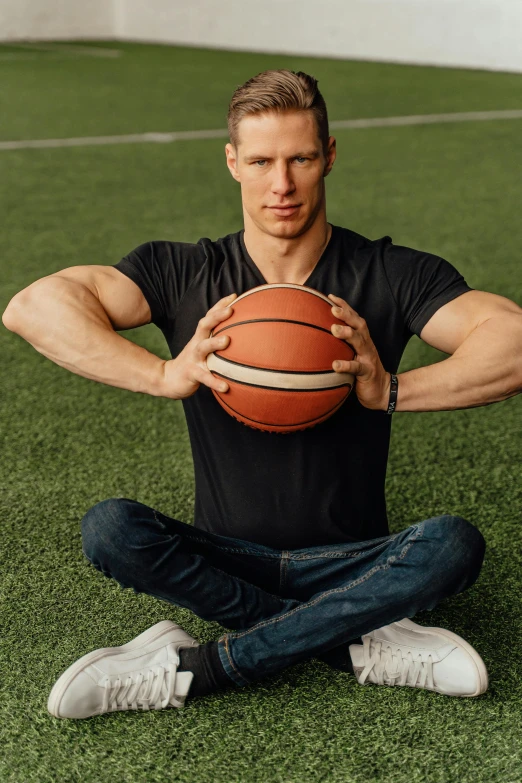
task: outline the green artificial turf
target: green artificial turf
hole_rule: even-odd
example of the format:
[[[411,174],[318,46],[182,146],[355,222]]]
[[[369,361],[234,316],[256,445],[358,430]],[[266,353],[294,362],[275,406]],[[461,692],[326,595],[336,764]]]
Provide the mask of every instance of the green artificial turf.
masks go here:
[[[57,720],[46,712],[47,697],[55,680],[73,661],[94,648],[123,644],[160,619],[173,619],[201,642],[217,639],[224,630],[182,609],[120,587],[90,566],[81,554],[80,519],[94,503],[110,497],[131,497],[187,522],[193,522],[194,485],[190,445],[181,403],[109,387],[72,374],[39,355],[26,341],[2,327],[0,523],[1,635],[0,780],[11,783],[130,783],[176,781],[183,783],[370,783],[517,783],[522,780],[520,663],[521,397],[466,411],[395,414],[386,487],[391,533],[436,514],[461,514],[485,535],[487,550],[482,573],[473,588],[414,618],[420,624],[447,628],[461,635],[479,651],[490,673],[490,690],[477,699],[454,698],[418,689],[358,685],[355,679],[313,658],[250,686],[193,701],[181,710],[114,714],[83,721]],[[283,67],[310,72],[318,79],[332,119],[521,108],[522,75],[157,46],[105,43],[125,53],[112,60],[0,47],[1,94],[3,140],[225,128],[228,102],[235,87],[262,70]],[[242,228],[240,189],[225,167],[224,140],[10,151],[0,151],[1,213],[0,308],[31,281],[77,264],[113,264],[139,243],[155,238],[194,242],[204,236],[214,239]],[[373,238],[389,234],[395,242],[442,255],[460,270],[471,287],[507,296],[521,304],[521,119],[470,123],[334,131],[339,155],[327,183],[328,220]],[[401,372],[446,358],[414,336],[403,357]],[[165,358],[170,358],[161,331],[150,325],[123,335]]]

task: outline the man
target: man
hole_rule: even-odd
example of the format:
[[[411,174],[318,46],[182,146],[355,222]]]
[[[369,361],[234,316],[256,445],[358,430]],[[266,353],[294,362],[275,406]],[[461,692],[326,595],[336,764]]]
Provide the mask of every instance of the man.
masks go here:
[[[203,238],[197,244],[155,241],[140,246],[113,267],[83,266],[62,270],[31,285],[11,300],[3,322],[58,364],[93,380],[143,393],[183,400],[194,459],[196,483],[195,522],[191,526],[128,498],[98,502],[82,519],[83,551],[96,568],[125,586],[150,594],[236,631],[202,646],[172,621],[162,621],[120,647],[98,649],[81,657],[60,676],[49,695],[48,710],[56,717],[83,718],[117,710],[180,707],[188,700],[228,687],[243,686],[312,656],[356,675],[358,682],[426,688],[447,695],[472,697],[486,692],[489,678],[482,658],[463,638],[446,629],[422,627],[408,618],[473,585],[479,574],[485,551],[484,537],[472,524],[458,516],[445,515],[420,522],[390,536],[383,494],[392,412],[448,410],[491,404],[521,391],[522,308],[504,297],[472,290],[453,266],[437,256],[392,244],[390,236],[374,241],[326,221],[325,181],[336,159],[336,140],[329,136],[326,108],[314,77],[281,69],[259,74],[235,91],[228,114],[230,141],[225,147],[228,169],[241,186],[245,229],[215,241]],[[282,435],[265,433],[237,422],[216,401],[212,392],[228,385],[207,370],[206,357],[231,339],[209,335],[230,313],[236,296],[258,285],[280,282],[305,285],[331,296],[332,314],[347,324],[331,332],[355,347],[355,359],[331,368],[357,376],[353,393],[334,415],[315,427]],[[445,361],[395,376],[404,348],[413,334],[450,355]],[[163,330],[173,358],[164,362],[116,333],[151,321]]]

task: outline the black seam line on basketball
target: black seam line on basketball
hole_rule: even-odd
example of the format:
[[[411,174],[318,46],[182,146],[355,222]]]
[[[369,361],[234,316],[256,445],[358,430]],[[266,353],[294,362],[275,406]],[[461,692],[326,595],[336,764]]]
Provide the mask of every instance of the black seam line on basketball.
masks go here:
[[[302,375],[325,375],[332,374],[334,372],[330,367],[328,370],[310,371],[306,371],[298,370],[294,371],[285,369],[275,369],[255,367],[251,365],[246,365],[241,362],[236,362],[221,355],[220,351],[214,351],[215,356],[221,361],[237,366],[247,368],[254,371],[265,372],[289,374]],[[213,372],[217,372],[216,370],[212,370]]]
[[[330,330],[317,325],[299,321],[290,319],[276,318],[266,318],[262,319],[254,319],[246,321],[234,323],[224,327],[218,331],[213,332],[212,337],[214,337],[229,329],[242,325],[254,323],[269,322],[286,323],[290,323],[319,330],[330,334],[330,336],[335,337]]]
[[[225,404],[229,410],[235,412],[237,415],[249,420],[249,421],[268,426],[280,427],[291,426],[301,426],[318,420],[314,419],[301,422],[289,424],[279,424],[263,422],[256,420],[245,415],[239,412],[226,403]],[[349,395],[347,394],[344,398],[329,410],[322,414],[322,417],[330,415],[345,402]]]
[[[249,386],[255,388],[272,390],[273,391],[300,392],[320,392],[342,388],[344,386],[352,387],[352,383],[342,383],[335,386],[323,387],[316,389],[311,389],[307,388],[301,389],[297,388],[277,387],[255,384],[251,382],[241,381],[222,374],[215,370],[212,370],[212,373],[224,379],[225,381]]]

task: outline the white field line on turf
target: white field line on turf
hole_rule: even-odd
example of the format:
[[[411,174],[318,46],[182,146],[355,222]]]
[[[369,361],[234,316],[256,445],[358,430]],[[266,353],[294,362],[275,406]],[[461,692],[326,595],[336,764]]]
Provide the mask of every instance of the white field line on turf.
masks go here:
[[[184,131],[167,133],[157,132],[151,132],[139,134],[33,140],[9,141],[0,142],[0,150],[14,150],[34,148],[52,148],[119,144],[140,143],[168,143],[176,141],[215,138],[228,138],[228,131],[224,129],[216,130]],[[427,115],[418,115],[399,117],[371,118],[329,122],[330,129],[353,129],[379,127],[417,125],[444,123],[454,123],[470,121],[480,121],[500,119],[522,119],[522,110],[501,110],[495,111],[455,113]]]
[[[9,48],[15,48],[23,51],[27,50],[82,55],[97,57],[115,58],[119,57],[124,53],[120,50],[112,49],[101,47],[90,47],[72,44],[68,44],[37,42],[8,42]]]
[[[9,61],[18,63],[19,62],[32,61],[37,60],[42,61],[42,55],[38,52],[28,52],[26,53],[19,52],[7,53],[0,53],[0,62]],[[70,55],[66,53],[61,54],[57,52],[50,52],[45,55],[45,60],[71,61],[71,59],[79,59],[80,56],[76,55]]]

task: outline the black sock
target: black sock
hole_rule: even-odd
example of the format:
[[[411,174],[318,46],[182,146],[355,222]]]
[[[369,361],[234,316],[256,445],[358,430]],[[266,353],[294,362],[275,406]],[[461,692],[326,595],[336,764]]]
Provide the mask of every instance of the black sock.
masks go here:
[[[180,665],[177,671],[192,671],[194,676],[186,699],[206,695],[235,685],[234,681],[227,675],[220,660],[217,640],[195,647],[181,648],[178,652],[180,659]]]

